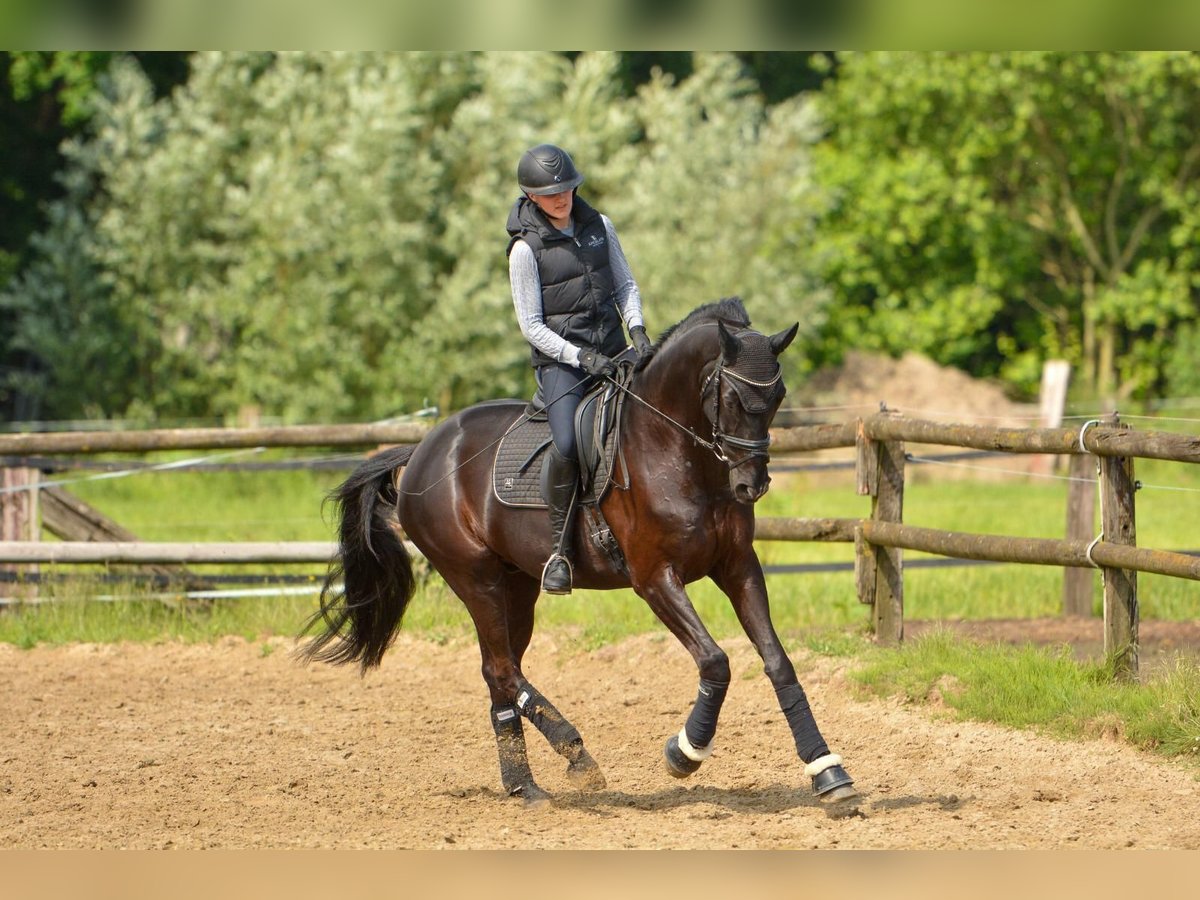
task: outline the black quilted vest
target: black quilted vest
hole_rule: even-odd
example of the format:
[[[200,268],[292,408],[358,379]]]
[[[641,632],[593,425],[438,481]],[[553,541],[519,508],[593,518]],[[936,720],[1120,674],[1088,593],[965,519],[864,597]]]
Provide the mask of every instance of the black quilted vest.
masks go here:
[[[575,232],[572,238],[553,227],[544,214],[526,196],[517,200],[508,217],[507,228],[509,235],[508,254],[518,239],[525,240],[534,252],[541,282],[544,320],[550,329],[571,343],[611,356],[619,354],[625,346],[621,317],[615,301],[607,234],[601,215],[576,195],[572,212]],[[556,361],[532,347],[533,366],[545,366]]]

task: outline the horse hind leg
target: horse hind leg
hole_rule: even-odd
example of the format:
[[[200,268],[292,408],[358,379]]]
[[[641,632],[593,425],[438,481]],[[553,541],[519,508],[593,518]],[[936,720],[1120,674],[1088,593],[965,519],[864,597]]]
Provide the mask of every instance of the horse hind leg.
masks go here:
[[[538,582],[528,576],[504,570],[497,560],[496,571],[488,573],[484,566],[462,567],[441,569],[448,584],[466,605],[477,629],[483,664],[483,675],[492,699],[490,718],[496,738],[502,785],[509,796],[520,797],[528,808],[550,804],[551,795],[536,782],[529,763],[522,719],[527,719],[568,762],[568,778],[575,786],[592,790],[605,787],[604,777],[573,725],[542,695],[525,680],[519,665],[532,634],[533,606],[538,594]]]
[[[606,780],[597,763],[587,750],[578,731],[551,702],[527,681],[522,679],[515,694],[516,707],[538,730],[556,752],[567,760],[567,778],[576,789],[591,791],[600,790],[606,787]],[[538,592],[534,589],[528,603],[510,602],[508,619],[510,652],[519,667],[532,635],[533,623],[533,603]]]
[[[519,796],[528,808],[547,806],[551,801],[551,795],[538,786],[534,779],[529,765],[525,740],[519,712],[512,705],[498,705],[493,703],[490,717],[496,737],[502,785],[509,796]]]

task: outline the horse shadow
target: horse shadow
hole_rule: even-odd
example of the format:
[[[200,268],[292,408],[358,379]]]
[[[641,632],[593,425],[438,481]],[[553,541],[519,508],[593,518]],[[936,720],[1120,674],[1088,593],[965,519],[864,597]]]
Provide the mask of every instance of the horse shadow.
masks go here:
[[[723,819],[739,814],[780,814],[801,810],[820,810],[830,819],[866,818],[869,813],[896,811],[924,806],[935,807],[940,811],[953,812],[974,801],[973,797],[962,798],[957,795],[909,795],[897,797],[877,797],[867,790],[853,800],[834,804],[826,804],[802,789],[781,782],[752,789],[708,786],[672,787],[646,793],[638,793],[608,789],[589,793],[567,792],[555,794],[552,808],[572,811],[601,818],[611,818],[626,809],[650,812],[696,807],[717,807],[701,817],[711,819]],[[481,788],[479,792],[501,799],[502,795],[488,788]]]

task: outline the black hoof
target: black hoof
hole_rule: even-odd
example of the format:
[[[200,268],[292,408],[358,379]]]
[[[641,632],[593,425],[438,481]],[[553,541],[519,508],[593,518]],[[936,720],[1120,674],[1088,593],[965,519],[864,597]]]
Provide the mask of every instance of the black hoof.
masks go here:
[[[572,785],[581,790],[590,791],[596,791],[604,789],[607,784],[606,780],[598,765],[587,751],[583,750],[579,756],[569,762],[567,769],[567,776]]]
[[[667,742],[664,749],[664,758],[667,771],[675,778],[686,778],[698,770],[702,762],[694,760],[685,755],[679,748],[678,735],[673,735]]]
[[[853,787],[853,780],[841,765],[832,765],[812,778],[812,784],[813,794],[825,802],[841,801],[856,796],[857,792]]]

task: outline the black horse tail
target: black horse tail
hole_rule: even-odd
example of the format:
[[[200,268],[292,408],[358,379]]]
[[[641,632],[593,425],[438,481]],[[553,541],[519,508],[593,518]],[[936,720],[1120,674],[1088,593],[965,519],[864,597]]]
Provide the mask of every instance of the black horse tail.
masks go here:
[[[416,586],[411,557],[396,529],[393,511],[398,500],[393,473],[407,464],[416,447],[408,446],[389,449],[366,460],[329,498],[335,502],[340,518],[338,553],[326,577],[320,596],[320,610],[303,625],[302,637],[320,626],[321,632],[296,652],[303,662],[320,661],[340,665],[359,661],[363,672],[380,664],[382,657],[392,643]],[[340,580],[343,586],[341,592],[335,589]]]

